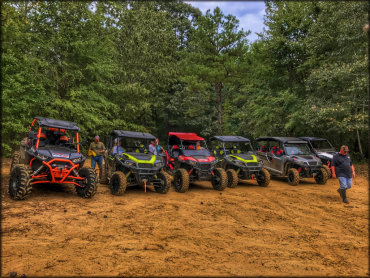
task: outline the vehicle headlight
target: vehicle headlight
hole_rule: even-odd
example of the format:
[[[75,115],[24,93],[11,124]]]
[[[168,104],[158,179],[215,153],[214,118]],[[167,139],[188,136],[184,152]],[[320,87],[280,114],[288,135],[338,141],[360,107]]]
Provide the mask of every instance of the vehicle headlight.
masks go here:
[[[81,162],[82,158],[81,160],[81,157],[73,159],[72,158],[72,162],[75,164],[76,164],[80,162]]]
[[[135,163],[131,161],[125,161],[125,164],[129,166],[135,166]]]
[[[163,163],[162,162],[158,162],[154,164],[154,167],[162,167],[163,165]]]
[[[38,158],[42,160],[46,160],[50,157],[48,157],[42,154],[38,153],[37,155],[37,159]]]
[[[197,162],[192,160],[188,160],[188,163],[191,165],[196,165]]]

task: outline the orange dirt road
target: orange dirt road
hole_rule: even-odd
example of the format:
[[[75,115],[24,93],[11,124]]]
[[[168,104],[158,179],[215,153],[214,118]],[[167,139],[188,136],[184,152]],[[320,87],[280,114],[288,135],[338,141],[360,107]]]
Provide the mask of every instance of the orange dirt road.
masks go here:
[[[30,198],[25,201],[12,201],[7,194],[10,160],[2,159],[2,199],[2,243],[1,264],[2,276],[8,276],[12,272],[29,276],[73,276],[77,275],[122,276],[192,276],[219,275],[226,276],[239,275],[243,276],[272,275],[286,276],[291,275],[368,276],[369,232],[369,187],[367,177],[357,176],[353,187],[348,193],[350,205],[343,204],[337,192],[338,180],[329,180],[326,185],[317,185],[310,179],[305,180],[297,186],[290,186],[282,179],[274,179],[267,188],[258,187],[255,181],[245,182],[233,189],[227,188],[222,192],[214,191],[207,182],[191,185],[189,192],[182,194],[175,192],[173,188],[166,195],[158,194],[149,186],[146,193],[139,187],[130,187],[123,196],[112,196],[107,186],[99,185],[97,194],[91,199],[83,199],[77,196],[72,186],[42,185],[35,186]]]

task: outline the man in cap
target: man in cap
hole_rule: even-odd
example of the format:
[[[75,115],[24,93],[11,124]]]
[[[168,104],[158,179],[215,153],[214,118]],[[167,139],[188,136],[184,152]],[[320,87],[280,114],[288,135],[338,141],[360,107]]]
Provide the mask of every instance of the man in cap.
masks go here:
[[[344,203],[349,203],[346,196],[346,190],[352,188],[352,180],[355,176],[355,171],[350,157],[348,153],[349,151],[348,146],[342,145],[339,152],[333,156],[332,169],[332,177],[334,178],[338,177],[340,188],[337,190],[342,198]]]
[[[94,137],[94,143],[93,141],[90,145],[89,151],[93,152],[93,154],[91,157],[91,168],[95,170],[96,164],[97,162],[99,169],[99,174],[100,176],[102,166],[103,158],[103,156],[102,156],[105,152],[106,150],[104,145],[101,141],[100,143],[100,138],[98,135]]]

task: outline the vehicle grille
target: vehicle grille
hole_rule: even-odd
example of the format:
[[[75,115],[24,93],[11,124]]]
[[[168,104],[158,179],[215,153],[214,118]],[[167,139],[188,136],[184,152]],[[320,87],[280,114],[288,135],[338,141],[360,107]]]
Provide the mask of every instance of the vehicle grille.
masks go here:
[[[258,166],[258,163],[254,162],[248,162],[247,165],[250,166]]]
[[[317,162],[313,161],[314,162],[309,162],[309,165],[312,166],[316,166],[317,164]]]
[[[209,163],[200,163],[199,165],[198,163],[200,170],[205,171],[210,170],[211,168],[211,164]]]
[[[138,166],[140,168],[153,168],[153,165],[148,163],[139,163]]]
[[[71,168],[71,164],[67,163],[59,162],[55,162],[51,164],[51,166],[54,170],[56,168],[61,170],[62,169],[68,168],[67,169]]]

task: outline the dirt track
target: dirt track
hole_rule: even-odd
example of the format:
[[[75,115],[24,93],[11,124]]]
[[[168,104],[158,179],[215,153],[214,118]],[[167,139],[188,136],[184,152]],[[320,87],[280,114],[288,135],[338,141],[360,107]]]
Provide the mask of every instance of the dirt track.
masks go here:
[[[294,188],[282,180],[273,180],[268,188],[261,188],[253,181],[241,184],[235,189],[228,188],[221,192],[215,192],[207,182],[191,186],[189,192],[181,194],[171,189],[167,195],[156,194],[150,186],[145,194],[142,188],[129,188],[124,196],[112,196],[106,186],[99,185],[98,192],[91,200],[80,199],[71,186],[36,186],[31,196],[27,201],[12,201],[7,193],[10,160],[2,160],[2,277],[16,271],[18,275],[35,276],[97,275],[152,276],[168,275],[172,276],[237,275],[247,276],[268,275],[355,275],[368,276],[369,232],[369,218],[368,179],[362,176],[356,177],[353,188],[348,193],[350,205],[343,205],[337,192],[338,180],[331,180],[325,185],[317,185],[309,178]]]

